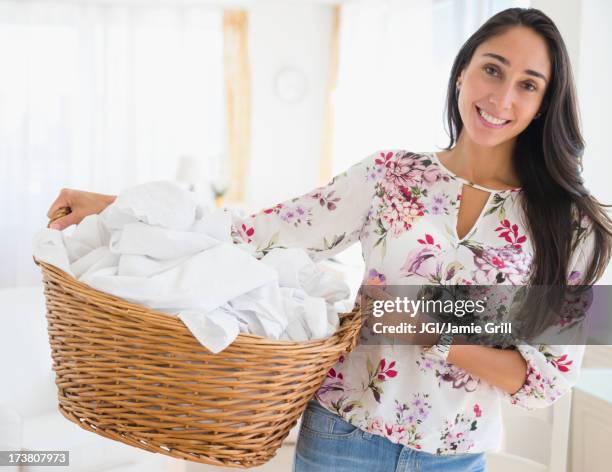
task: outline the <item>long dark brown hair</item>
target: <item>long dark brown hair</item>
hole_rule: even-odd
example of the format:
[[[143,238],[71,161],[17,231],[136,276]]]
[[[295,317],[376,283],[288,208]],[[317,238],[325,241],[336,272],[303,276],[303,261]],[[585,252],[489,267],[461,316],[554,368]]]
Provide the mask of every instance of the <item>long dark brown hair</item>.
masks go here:
[[[584,141],[579,128],[579,118],[574,80],[567,50],[559,31],[551,19],[539,10],[531,8],[510,8],[496,14],[480,27],[462,46],[455,59],[448,84],[446,110],[446,118],[450,143],[446,150],[451,150],[464,127],[459,112],[456,84],[457,78],[470,61],[478,46],[491,37],[502,34],[512,27],[521,26],[530,28],[545,40],[550,56],[552,75],[540,109],[540,117],[533,120],[527,128],[517,136],[512,158],[513,165],[521,182],[523,196],[522,201],[528,230],[531,236],[534,252],[529,285],[567,287],[569,264],[576,247],[576,224],[586,216],[590,223],[594,245],[591,258],[580,280],[583,285],[592,285],[602,276],[611,257],[612,239],[612,222],[605,209],[610,206],[599,203],[587,190],[581,176]],[[531,329],[537,332],[555,322],[550,319],[532,320]]]

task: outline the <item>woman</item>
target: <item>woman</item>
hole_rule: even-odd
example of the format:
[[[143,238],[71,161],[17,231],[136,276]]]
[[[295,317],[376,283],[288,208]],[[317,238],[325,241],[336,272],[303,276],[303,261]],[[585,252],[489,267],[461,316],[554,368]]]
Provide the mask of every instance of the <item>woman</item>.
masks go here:
[[[331,256],[360,240],[367,269],[363,281],[365,285],[481,284],[565,286],[578,283],[593,284],[602,274],[610,258],[612,224],[602,206],[586,191],[580,176],[583,141],[579,130],[574,85],[566,47],[554,23],[539,10],[511,8],[494,16],[469,38],[457,55],[448,84],[447,110],[451,144],[441,153],[386,151],[373,153],[325,186],[234,223],[234,241],[252,244],[261,256],[275,247],[302,247],[317,261]],[[497,449],[500,439],[500,402],[507,400],[526,409],[546,407],[573,387],[585,346],[519,345],[507,349],[454,343],[446,337],[421,345],[360,345],[339,360],[305,411],[295,456],[294,471],[422,471],[485,470],[484,451]],[[73,212],[55,223],[59,230],[105,208],[115,197],[68,190],[61,193],[49,213],[67,205]],[[534,329],[552,320],[535,320]]]

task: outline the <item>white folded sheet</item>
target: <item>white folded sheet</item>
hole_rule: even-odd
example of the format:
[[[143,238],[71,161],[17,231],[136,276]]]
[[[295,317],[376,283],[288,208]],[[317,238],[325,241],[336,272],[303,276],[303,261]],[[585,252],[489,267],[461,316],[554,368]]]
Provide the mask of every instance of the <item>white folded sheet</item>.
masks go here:
[[[71,232],[43,229],[34,238],[34,256],[59,268],[96,289],[151,308],[178,316],[204,347],[215,353],[225,349],[241,331],[270,338],[302,341],[327,337],[337,329],[339,316],[333,305],[349,296],[348,286],[336,276],[321,270],[302,249],[274,249],[258,261],[247,247],[233,244],[231,236],[231,215],[223,209],[211,210],[197,203],[192,193],[171,182],[153,182],[128,189],[100,214],[87,217]]]

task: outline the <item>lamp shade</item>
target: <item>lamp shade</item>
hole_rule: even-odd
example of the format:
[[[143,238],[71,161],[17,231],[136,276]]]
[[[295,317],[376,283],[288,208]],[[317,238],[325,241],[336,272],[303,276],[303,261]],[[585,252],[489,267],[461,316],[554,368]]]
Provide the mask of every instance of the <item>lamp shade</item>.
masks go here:
[[[201,176],[201,170],[199,161],[194,155],[184,155],[179,158],[176,175],[176,180],[181,183],[185,184],[191,188],[194,188],[199,181]]]

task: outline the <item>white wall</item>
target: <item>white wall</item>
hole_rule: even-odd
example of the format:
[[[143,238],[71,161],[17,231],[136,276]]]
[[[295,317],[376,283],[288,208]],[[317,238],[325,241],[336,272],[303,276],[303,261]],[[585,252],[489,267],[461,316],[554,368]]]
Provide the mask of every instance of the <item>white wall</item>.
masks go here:
[[[580,53],[578,90],[584,135],[587,144],[584,159],[584,177],[591,192],[604,203],[612,204],[612,186],[609,181],[612,174],[612,158],[607,140],[609,136],[609,118],[612,107],[612,62],[608,48],[612,41],[612,32],[608,23],[612,17],[612,3],[608,0],[586,0],[582,2],[581,25],[581,32],[579,49]],[[605,284],[612,284],[612,264],[600,283]]]
[[[333,6],[320,3],[303,2],[297,3],[279,0],[259,2],[249,7],[250,51],[252,83],[252,149],[246,196],[248,209],[256,210],[302,194],[317,186],[322,146],[323,119],[325,114],[326,90],[329,74],[329,57]],[[307,79],[307,94],[303,100],[297,103],[286,103],[276,97],[274,88],[275,76],[285,66],[299,67],[305,72]]]
[[[585,155],[585,178],[594,192],[605,202],[612,203],[612,187],[609,180],[612,173],[612,159],[607,141],[609,134],[609,118],[612,107],[612,62],[608,47],[612,42],[612,33],[609,22],[612,17],[612,2],[605,0],[591,0],[583,2],[581,28],[580,56],[578,90],[585,139],[587,143]]]

